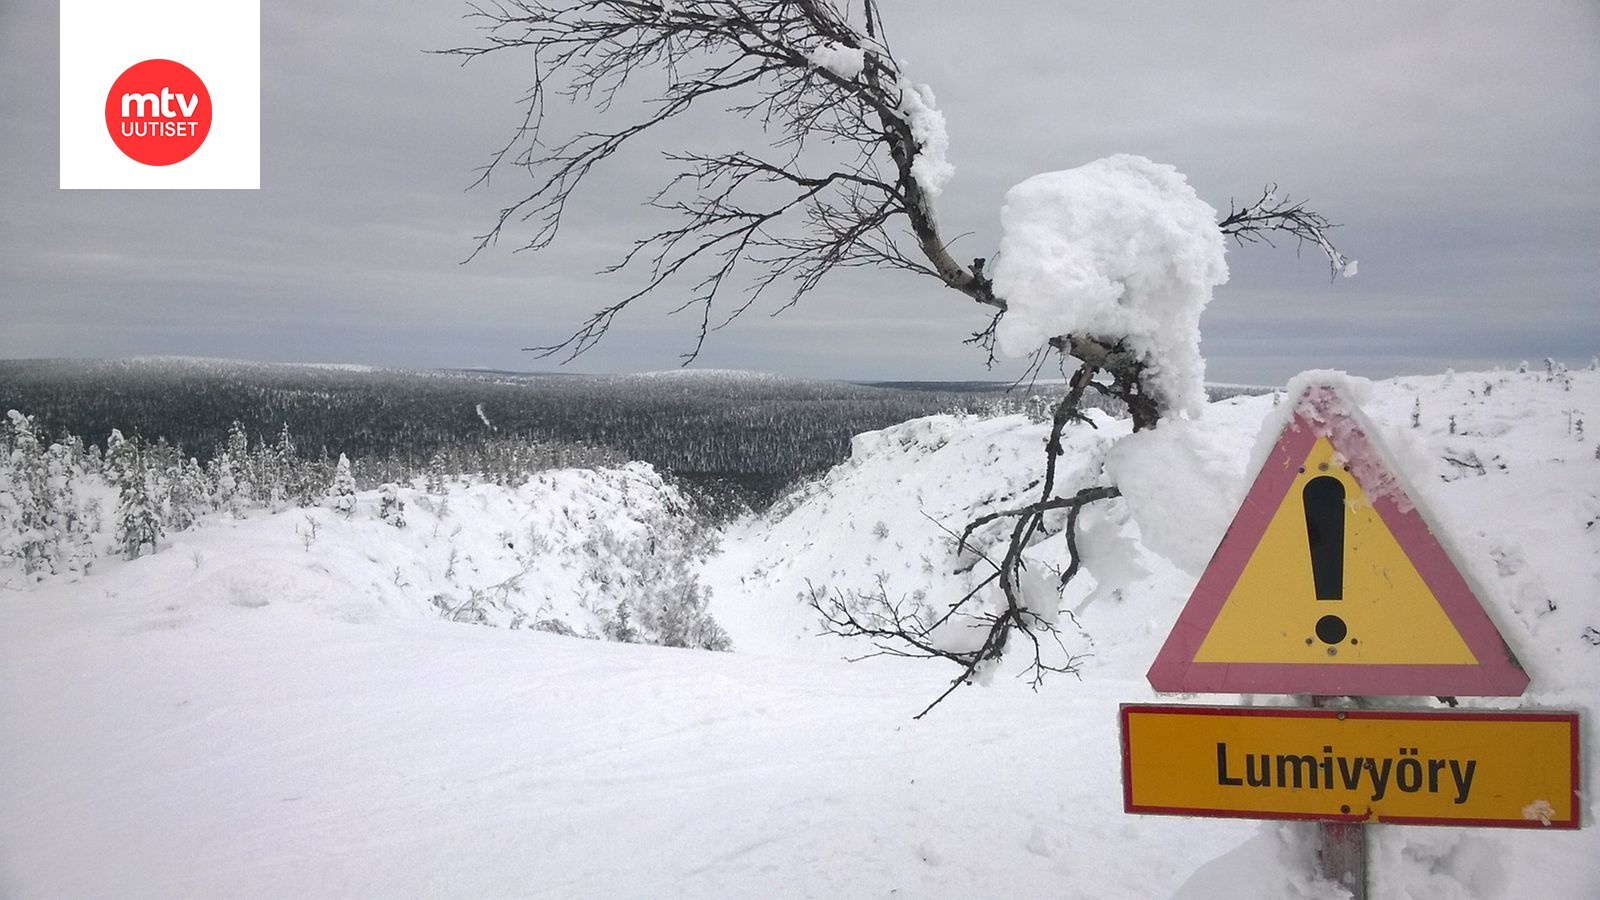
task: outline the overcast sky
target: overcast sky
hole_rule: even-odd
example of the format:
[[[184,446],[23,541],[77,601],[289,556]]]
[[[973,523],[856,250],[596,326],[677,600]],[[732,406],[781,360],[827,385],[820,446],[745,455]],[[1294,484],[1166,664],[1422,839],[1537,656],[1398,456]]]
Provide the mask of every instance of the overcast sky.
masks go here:
[[[889,38],[914,79],[931,84],[948,121],[955,174],[938,209],[961,259],[992,254],[1004,190],[1028,176],[1127,151],[1176,166],[1213,207],[1253,195],[1269,179],[1342,224],[1338,241],[1361,264],[1358,278],[1331,283],[1322,260],[1287,247],[1230,249],[1231,275],[1201,320],[1210,380],[1274,384],[1305,368],[1337,368],[1376,377],[1554,358],[1581,365],[1600,352],[1600,2],[1129,2],[880,0]],[[263,0],[261,191],[58,191],[58,3],[2,0],[0,13],[0,357],[176,355],[430,367],[551,368],[518,348],[564,338],[592,308],[628,293],[628,282],[592,274],[639,237],[638,204],[671,173],[649,152],[597,173],[551,251],[514,255],[511,243],[459,265],[516,185],[509,179],[468,192],[474,169],[510,133],[530,59],[508,57],[465,66],[422,51],[471,41],[464,2],[395,3]],[[1011,377],[1019,366],[985,372],[982,354],[960,342],[987,320],[980,307],[929,279],[893,272],[859,272],[833,279],[798,307],[772,319],[760,308],[714,336],[696,365],[848,379]],[[693,343],[696,320],[668,314],[670,296],[631,309],[600,347],[568,368],[610,373],[671,368]],[[672,132],[683,148],[724,126],[713,116]]]

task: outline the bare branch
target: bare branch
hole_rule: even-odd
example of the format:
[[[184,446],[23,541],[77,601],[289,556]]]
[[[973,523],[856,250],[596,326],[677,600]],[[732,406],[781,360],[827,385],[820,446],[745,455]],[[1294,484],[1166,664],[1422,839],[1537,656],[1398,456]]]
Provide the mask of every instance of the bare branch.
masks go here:
[[[486,185],[501,167],[522,168],[532,179],[533,189],[501,209],[490,229],[476,238],[473,257],[518,222],[532,227],[521,249],[539,250],[555,240],[569,202],[597,167],[665,123],[711,105],[710,114],[753,120],[767,133],[772,156],[757,151],[670,154],[668,159],[686,166],[651,202],[682,217],[682,223],[636,243],[609,272],[637,263],[650,267],[643,288],[595,312],[563,340],[529,349],[569,359],[593,347],[623,309],[680,276],[690,282],[674,305],[699,310],[700,328],[685,361],[695,358],[710,333],[750,309],[781,283],[775,314],[796,304],[835,269],[873,266],[926,275],[1001,313],[1008,303],[995,293],[982,258],[964,266],[953,257],[915,164],[931,152],[918,116],[923,99],[889,48],[874,0],[862,0],[860,27],[832,0],[573,0],[567,3],[509,0],[472,7],[468,17],[481,30],[479,42],[439,51],[466,61],[505,51],[525,51],[533,56],[533,82],[523,98],[521,122],[480,171],[474,185]],[[1283,233],[1326,254],[1332,274],[1354,275],[1355,265],[1332,244],[1328,219],[1267,187],[1256,201],[1231,210],[1218,226],[1238,243],[1265,242]],[[1105,369],[1142,428],[1158,403],[1145,387],[1123,377],[1147,361],[1131,360],[1118,335],[1060,335],[1051,346]],[[600,111],[633,110],[623,126],[546,140],[551,97]],[[993,356],[993,322],[972,339]],[[827,59],[859,52],[860,67],[831,64]],[[674,187],[690,194],[683,200],[667,199]]]
[[[1279,197],[1277,184],[1268,183],[1257,199],[1241,207],[1230,203],[1230,213],[1218,223],[1222,231],[1240,245],[1259,242],[1275,247],[1272,237],[1275,233],[1292,236],[1300,247],[1308,243],[1316,247],[1327,259],[1330,269],[1330,278],[1351,277],[1356,273],[1356,261],[1349,259],[1335,247],[1328,232],[1338,226],[1319,213],[1307,208],[1306,201],[1294,201],[1286,195]]]
[[[961,685],[973,683],[1001,661],[1014,633],[1022,635],[1031,644],[1032,657],[1025,670],[1036,688],[1047,672],[1075,672],[1077,657],[1067,654],[1067,664],[1046,663],[1040,635],[1048,635],[1066,653],[1053,617],[1032,608],[1017,579],[1026,567],[1022,554],[1046,529],[1046,515],[1065,510],[1069,564],[1058,581],[1063,588],[1080,570],[1075,532],[1079,512],[1086,505],[1120,496],[1120,491],[1112,485],[1085,487],[1068,496],[1056,496],[1056,459],[1063,454],[1062,433],[1070,423],[1087,421],[1081,410],[1082,397],[1100,368],[1085,362],[1074,376],[1067,393],[1056,406],[1047,443],[1047,465],[1034,502],[981,515],[968,523],[958,535],[938,521],[934,523],[954,539],[957,554],[973,552],[994,571],[936,618],[923,607],[906,616],[903,602],[892,601],[881,579],[875,592],[854,597],[811,589],[809,602],[822,616],[825,630],[838,635],[869,638],[882,654],[946,659],[960,666],[950,685],[918,717],[929,712]],[[1000,520],[1012,522],[1003,557],[998,563],[970,542],[977,531]],[[999,598],[984,598],[983,591],[997,584]],[[969,633],[975,629],[983,635],[974,649]]]
[[[696,357],[709,333],[744,313],[772,288],[783,285],[776,312],[794,305],[837,268],[884,267],[930,275],[984,303],[1003,308],[984,279],[951,260],[913,166],[924,150],[907,109],[909,83],[883,40],[875,6],[866,5],[863,31],[829,0],[584,0],[562,5],[516,0],[473,8],[468,17],[482,30],[479,43],[440,51],[467,60],[508,50],[527,50],[534,58],[533,83],[523,99],[522,122],[481,170],[473,186],[484,185],[504,165],[524,169],[533,177],[533,189],[501,209],[490,229],[477,237],[472,257],[497,241],[514,223],[528,223],[532,232],[519,249],[539,251],[555,240],[571,199],[600,164],[665,123],[711,103],[724,115],[756,120],[768,134],[773,156],[751,151],[669,154],[667,159],[684,167],[650,202],[681,217],[679,224],[639,240],[608,272],[639,264],[649,268],[643,287],[593,313],[567,338],[529,350],[570,359],[593,347],[623,309],[680,276],[691,282],[677,309],[698,308],[702,324],[686,361]],[[626,103],[640,112],[620,128],[581,132],[550,144],[546,139],[550,96],[605,112]],[[814,63],[818,49],[861,51],[860,72]],[[743,283],[738,301],[725,299],[735,280]],[[908,230],[915,248],[909,253],[900,243]],[[665,81],[641,92],[648,75]]]

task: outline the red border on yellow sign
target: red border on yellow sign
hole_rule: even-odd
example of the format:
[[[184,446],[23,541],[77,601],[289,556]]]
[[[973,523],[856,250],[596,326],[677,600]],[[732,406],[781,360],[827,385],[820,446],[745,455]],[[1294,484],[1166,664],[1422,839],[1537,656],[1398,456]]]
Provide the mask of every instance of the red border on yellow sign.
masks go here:
[[[1411,496],[1402,489],[1392,470],[1331,385],[1310,387],[1256,477],[1235,518],[1149,670],[1148,681],[1158,692],[1263,693],[1351,696],[1516,696],[1524,692],[1529,680],[1478,597],[1439,542]],[[1288,498],[1289,488],[1314,445],[1324,437],[1350,465],[1356,481],[1382,479],[1386,485],[1362,484],[1376,512],[1422,580],[1475,662],[1358,662],[1341,655],[1339,663],[1265,661],[1242,652],[1237,658],[1205,660],[1197,658],[1252,557],[1257,553],[1270,520]],[[1286,638],[1263,626],[1260,637],[1263,645]]]

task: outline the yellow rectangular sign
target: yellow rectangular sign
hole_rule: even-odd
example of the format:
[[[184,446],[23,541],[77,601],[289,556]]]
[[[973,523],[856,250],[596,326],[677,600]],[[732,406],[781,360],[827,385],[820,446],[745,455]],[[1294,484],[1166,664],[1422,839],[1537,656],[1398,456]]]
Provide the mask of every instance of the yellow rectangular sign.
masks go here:
[[[1468,712],[1150,705],[1128,704],[1121,708],[1124,800],[1127,813],[1478,826],[1579,828],[1578,715],[1565,712]]]

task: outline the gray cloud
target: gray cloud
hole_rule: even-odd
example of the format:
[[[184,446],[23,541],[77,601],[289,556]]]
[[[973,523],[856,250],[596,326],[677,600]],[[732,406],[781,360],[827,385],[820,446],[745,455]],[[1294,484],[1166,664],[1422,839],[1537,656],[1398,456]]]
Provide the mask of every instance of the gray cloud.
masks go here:
[[[1278,382],[1301,368],[1333,366],[1375,376],[1559,356],[1581,363],[1600,348],[1600,10],[1593,3],[1133,4],[884,2],[890,37],[916,77],[933,85],[950,126],[955,174],[940,212],[967,257],[991,253],[1005,188],[1039,171],[1070,167],[1113,152],[1137,152],[1174,165],[1219,209],[1272,180],[1344,224],[1342,243],[1363,264],[1359,278],[1331,284],[1317,259],[1253,246],[1230,252],[1232,274],[1202,321],[1212,377],[1233,381]],[[56,18],[52,8],[29,3],[0,11],[0,293],[5,307],[0,356],[183,354],[420,365],[543,366],[517,348],[562,337],[594,306],[627,293],[631,277],[595,278],[646,226],[639,203],[670,174],[653,148],[641,147],[596,176],[553,249],[514,255],[513,240],[459,266],[500,205],[517,196],[513,177],[467,193],[474,170],[509,133],[530,60],[510,55],[466,65],[423,52],[472,40],[463,5],[318,4],[300,1],[263,4],[263,169],[261,192],[57,191]],[[700,363],[839,377],[983,377],[982,355],[960,343],[985,317],[961,296],[902,273],[840,275],[799,307],[771,319],[763,307],[714,336]],[[589,371],[667,368],[692,344],[696,321],[662,301],[633,310],[578,368]],[[680,146],[751,139],[715,119],[687,122],[663,135]]]

